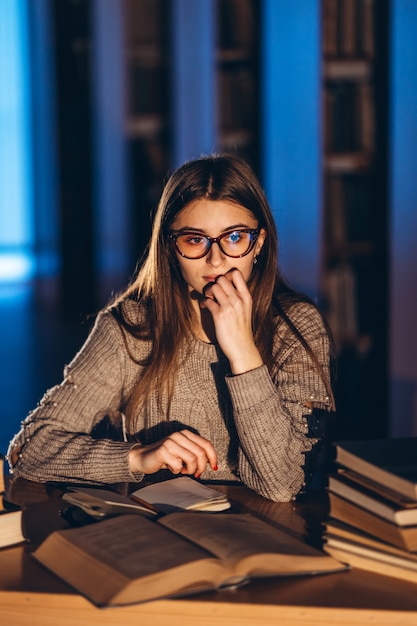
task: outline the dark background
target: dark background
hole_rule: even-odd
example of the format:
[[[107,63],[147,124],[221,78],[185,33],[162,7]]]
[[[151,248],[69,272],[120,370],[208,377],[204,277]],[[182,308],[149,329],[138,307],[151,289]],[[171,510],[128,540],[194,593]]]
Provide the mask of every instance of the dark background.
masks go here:
[[[40,258],[49,245],[58,261],[53,270],[40,264],[29,282],[0,284],[1,365],[0,394],[1,450],[5,450],[9,439],[49,386],[60,382],[62,369],[82,344],[98,309],[129,280],[148,239],[153,211],[166,176],[178,162],[179,99],[175,88],[190,79],[191,89],[180,97],[198,102],[201,76],[177,76],[178,50],[173,44],[177,32],[192,37],[193,4],[178,2],[176,14],[168,0],[110,0],[120,25],[98,20],[98,3],[91,0],[27,0],[28,30],[33,98],[42,100],[42,83],[37,73],[39,49],[47,50],[54,107],[47,128],[53,144],[55,200],[49,203],[58,225],[50,241],[42,235],[42,224],[49,223],[39,186],[35,185],[35,236],[33,253]],[[311,245],[319,262],[320,275],[311,292],[334,325],[338,367],[336,389],[338,413],[334,434],[336,438],[372,438],[412,432],[416,382],[405,375],[395,387],[394,397],[401,388],[404,427],[395,429],[396,415],[392,408],[392,318],[392,200],[390,183],[393,179],[392,110],[394,81],[391,73],[393,24],[392,2],[351,2],[356,8],[353,40],[347,40],[341,31],[347,19],[338,0],[298,4],[317,8],[314,20],[301,11],[299,17],[308,36],[317,37],[317,15],[320,23],[320,122],[315,147],[323,162],[316,201],[321,211]],[[213,106],[216,110],[213,149],[233,149],[247,157],[263,182],[269,167],[267,141],[262,131],[266,106],[261,85],[267,73],[263,31],[268,3],[248,0],[216,0],[198,5],[212,15],[204,38],[193,47],[196,56],[212,42],[216,60]],[[367,49],[360,12],[366,3],[372,5],[372,52]],[[331,76],[331,61],[345,61],[353,75],[342,81]],[[339,281],[336,300],[329,283],[336,272]],[[41,145],[37,114],[33,113],[33,132]],[[119,107],[122,112],[123,127],[112,128]],[[106,53],[99,60],[96,48],[101,36]],[[353,304],[355,310],[353,331],[346,317]],[[339,14],[332,31],[330,11],[337,6]],[[347,285],[353,277],[356,289],[350,301]],[[342,203],[344,212],[342,235],[337,223]],[[357,107],[369,105],[372,112],[358,114]],[[110,78],[123,89],[119,93],[109,85]],[[306,80],[302,72],[293,79],[301,84]],[[39,167],[35,140],[34,171]],[[364,67],[369,78],[357,78]],[[284,268],[291,281],[292,267]],[[283,54],[278,40],[274,49]],[[366,135],[365,122],[373,125]],[[349,159],[344,166],[339,157]]]

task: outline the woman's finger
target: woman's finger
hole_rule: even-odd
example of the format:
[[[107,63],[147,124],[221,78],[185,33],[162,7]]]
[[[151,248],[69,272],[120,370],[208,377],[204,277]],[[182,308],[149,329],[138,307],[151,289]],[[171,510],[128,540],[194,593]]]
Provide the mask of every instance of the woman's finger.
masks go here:
[[[203,448],[206,458],[210,465],[213,470],[217,470],[218,462],[216,451],[210,441],[196,434],[191,431],[185,429],[180,433],[199,446]]]

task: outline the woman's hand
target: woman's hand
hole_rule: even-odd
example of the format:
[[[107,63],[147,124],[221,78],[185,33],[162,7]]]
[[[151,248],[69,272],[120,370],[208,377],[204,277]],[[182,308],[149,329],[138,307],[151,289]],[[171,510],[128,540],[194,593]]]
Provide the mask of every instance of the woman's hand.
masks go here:
[[[215,283],[211,283],[205,290],[204,294],[205,298],[201,301],[200,306],[209,310],[212,317],[217,340],[220,347],[230,362],[232,373],[236,375],[263,365],[263,361],[254,341],[252,326],[252,298],[242,273],[237,269],[232,269],[224,275],[218,277]]]
[[[136,473],[152,474],[162,469],[168,469],[174,474],[181,474],[194,475],[198,478],[204,471],[209,463],[212,470],[217,470],[217,455],[211,443],[204,438],[188,430],[184,430],[172,433],[167,437],[151,445],[134,447],[129,453],[129,467],[131,472]]]

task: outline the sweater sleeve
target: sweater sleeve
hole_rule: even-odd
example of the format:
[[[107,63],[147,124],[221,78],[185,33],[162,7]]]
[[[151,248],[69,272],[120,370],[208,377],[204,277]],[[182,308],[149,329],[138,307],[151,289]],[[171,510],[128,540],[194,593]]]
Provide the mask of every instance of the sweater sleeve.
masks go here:
[[[235,424],[240,444],[238,463],[239,474],[244,483],[262,495],[274,501],[290,501],[304,488],[310,458],[321,437],[317,423],[317,416],[331,409],[332,402],[317,366],[301,343],[287,328],[278,339],[279,346],[274,366],[270,374],[266,366],[234,377],[228,377],[227,382],[233,406]],[[297,311],[292,313],[292,319],[317,356],[325,378],[329,379],[329,340],[319,313],[310,305],[297,305]]]
[[[130,474],[128,464],[128,452],[134,444],[109,438],[95,439],[93,435],[94,427],[107,415],[117,415],[122,405],[123,396],[125,363],[127,356],[121,331],[111,314],[101,313],[84,345],[69,365],[65,367],[62,382],[46,392],[39,404],[22,423],[21,429],[10,443],[8,458],[14,474],[37,482],[58,481],[112,483],[137,480],[143,477]]]

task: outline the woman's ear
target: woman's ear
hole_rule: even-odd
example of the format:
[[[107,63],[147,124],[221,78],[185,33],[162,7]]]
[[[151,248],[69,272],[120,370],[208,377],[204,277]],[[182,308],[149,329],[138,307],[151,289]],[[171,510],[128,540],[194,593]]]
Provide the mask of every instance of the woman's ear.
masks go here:
[[[255,256],[258,256],[262,248],[264,243],[267,236],[267,232],[265,228],[261,228],[256,242],[255,251]]]

